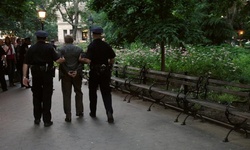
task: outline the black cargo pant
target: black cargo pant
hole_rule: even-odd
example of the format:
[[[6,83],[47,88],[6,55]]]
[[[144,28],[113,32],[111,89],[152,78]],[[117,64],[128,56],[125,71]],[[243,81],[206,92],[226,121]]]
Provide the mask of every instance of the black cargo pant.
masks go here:
[[[90,108],[91,114],[95,115],[96,114],[97,98],[97,89],[99,84],[100,88],[100,89],[104,104],[106,111],[106,113],[111,112],[109,113],[113,114],[112,101],[110,83],[110,75],[111,75],[109,70],[106,70],[105,73],[100,74],[100,73],[93,69],[94,70],[90,70],[89,75],[89,90]]]
[[[51,69],[43,70],[45,69],[41,69],[38,67],[33,67],[35,66],[31,67],[32,81],[33,102],[33,107],[34,118],[38,120],[40,120],[42,116],[45,123],[51,121],[51,102],[53,90],[53,70]]]

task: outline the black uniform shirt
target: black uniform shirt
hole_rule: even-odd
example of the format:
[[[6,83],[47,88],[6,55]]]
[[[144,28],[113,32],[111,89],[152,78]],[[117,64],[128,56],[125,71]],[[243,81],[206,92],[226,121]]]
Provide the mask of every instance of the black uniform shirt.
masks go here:
[[[31,65],[37,65],[42,66],[48,64],[49,66],[53,66],[53,61],[57,61],[55,60],[59,59],[59,55],[56,52],[51,44],[46,43],[43,41],[38,41],[38,42],[29,48],[26,55],[25,59],[25,63]]]
[[[100,39],[95,39],[88,47],[87,53],[86,54],[86,58],[87,58],[91,60],[91,65],[97,65],[104,64],[108,64],[108,60],[114,58],[116,55],[114,51],[113,50],[110,45],[109,45],[105,42]]]

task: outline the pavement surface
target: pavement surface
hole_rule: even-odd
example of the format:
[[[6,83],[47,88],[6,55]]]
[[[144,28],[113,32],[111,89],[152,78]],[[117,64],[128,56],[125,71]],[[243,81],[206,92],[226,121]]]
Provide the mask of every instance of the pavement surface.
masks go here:
[[[243,134],[234,132],[230,135],[228,144],[222,141],[227,133],[228,129],[218,125],[207,122],[203,123],[198,120],[190,118],[185,126],[174,122],[178,112],[174,110],[168,109],[158,105],[154,105],[151,112],[147,111],[150,102],[140,100],[136,98],[132,99],[131,104],[123,101],[125,95],[118,91],[113,91],[114,124],[108,124],[103,103],[98,90],[98,102],[97,119],[92,119],[89,115],[88,88],[83,83],[84,103],[84,117],[80,118],[73,116],[71,124],[64,121],[65,117],[63,110],[62,95],[59,81],[56,77],[54,80],[54,89],[52,107],[52,119],[54,123],[51,127],[44,127],[42,122],[39,126],[34,125],[32,100],[32,93],[30,89],[20,88],[20,83],[13,87],[9,87],[8,92],[0,92],[0,150],[250,150],[250,139],[245,138]],[[75,109],[74,94],[72,94],[72,114],[75,114]]]

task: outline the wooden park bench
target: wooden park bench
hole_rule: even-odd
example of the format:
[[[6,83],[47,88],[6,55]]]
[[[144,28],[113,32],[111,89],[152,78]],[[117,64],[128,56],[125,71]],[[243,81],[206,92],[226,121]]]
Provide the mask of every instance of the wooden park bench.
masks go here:
[[[249,100],[250,96],[250,85],[235,83],[219,80],[208,78],[203,79],[202,77],[190,76],[191,75],[176,73],[159,71],[142,68],[138,68],[134,67],[116,65],[114,70],[116,75],[111,78],[111,79],[115,88],[120,88],[122,85],[124,90],[125,88],[129,93],[124,100],[129,96],[128,102],[130,102],[130,99],[135,96],[144,97],[149,97],[152,101],[152,102],[148,109],[150,111],[153,104],[158,103],[166,104],[165,99],[168,98],[173,98],[177,102],[177,106],[182,110],[178,115],[175,121],[177,122],[180,115],[186,113],[187,115],[184,120],[182,124],[185,125],[187,120],[189,116],[199,116],[203,119],[204,114],[201,113],[203,110],[210,109],[216,112],[218,111],[218,115],[225,114],[223,116],[226,122],[231,125],[231,127],[224,140],[226,143],[228,140],[228,138],[231,132],[235,130],[243,130],[247,136],[249,128],[250,110]],[[222,101],[218,102],[222,97],[226,97],[226,101]]]
[[[115,82],[115,87],[121,87],[121,85],[124,85],[125,89],[131,93],[126,96],[124,100],[129,96],[128,102],[130,102],[131,98],[135,96],[142,97],[148,97],[153,100],[151,105],[149,106],[148,111],[150,111],[153,104],[158,103],[166,104],[162,100],[166,97],[171,97],[177,100],[184,98],[186,93],[195,93],[192,95],[196,96],[198,92],[200,87],[201,77],[189,76],[189,75],[173,73],[148,69],[142,68],[141,69],[133,67],[128,66],[124,67],[117,65],[113,67],[115,71],[115,76],[110,78]]]
[[[220,114],[225,114],[225,121],[231,125],[231,128],[223,141],[228,143],[228,138],[231,132],[242,129],[246,133],[246,137],[248,134],[249,126],[248,121],[250,118],[250,107],[249,103],[250,97],[250,85],[242,84],[207,78],[204,84],[203,91],[199,93],[197,98],[191,98],[187,96],[184,100],[185,106],[185,110],[188,114],[182,123],[184,126],[186,121],[189,116],[193,115],[194,117],[198,115],[202,117],[203,116],[198,114],[202,111],[209,109],[216,111],[221,112]],[[225,101],[217,101],[224,97]],[[177,116],[177,122],[179,116]]]
[[[189,75],[186,73],[181,74],[181,73],[164,72],[151,70],[148,70],[146,74],[147,77],[146,80],[150,77],[156,80],[150,85],[149,90],[149,94],[151,98],[155,100],[156,101],[153,101],[148,110],[150,111],[153,104],[162,102],[164,105],[165,103],[166,102],[162,101],[165,97],[169,97],[174,98],[178,105],[179,105],[181,100],[185,98],[187,94],[188,94],[193,97],[197,97],[200,90],[201,85],[202,77],[198,77]]]
[[[111,76],[111,86],[120,91],[128,93],[124,99],[125,102],[128,96],[133,96],[133,91],[128,87],[128,83],[132,80],[140,81],[142,80],[145,67],[139,68],[125,65],[125,66],[117,64],[114,64],[113,69],[113,76]],[[130,97],[128,102],[129,102],[131,98]]]

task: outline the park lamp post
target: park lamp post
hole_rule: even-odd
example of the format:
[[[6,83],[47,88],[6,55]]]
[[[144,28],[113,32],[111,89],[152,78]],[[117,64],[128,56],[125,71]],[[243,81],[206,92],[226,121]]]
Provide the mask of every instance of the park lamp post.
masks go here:
[[[92,41],[91,29],[93,24],[93,20],[92,16],[89,16],[88,20],[89,30],[89,38],[90,44]]]
[[[240,46],[242,46],[242,37],[244,33],[244,30],[239,30],[238,32],[239,36],[240,40],[239,38],[240,42]]]
[[[46,11],[42,9],[38,11],[38,15],[40,19],[42,28],[43,31],[44,29],[44,22],[46,15]]]

